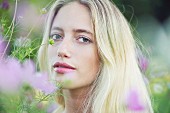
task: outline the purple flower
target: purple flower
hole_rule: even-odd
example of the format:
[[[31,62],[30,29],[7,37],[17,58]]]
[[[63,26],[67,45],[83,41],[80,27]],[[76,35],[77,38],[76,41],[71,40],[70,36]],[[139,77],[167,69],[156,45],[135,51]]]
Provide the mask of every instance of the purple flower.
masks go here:
[[[29,60],[26,60],[23,64],[23,74],[25,75],[23,75],[25,78],[25,80],[29,79],[30,77],[34,76],[34,75],[36,71],[36,69],[33,61]]]
[[[22,65],[24,66],[24,70],[25,74],[24,75],[25,79],[24,79],[26,83],[30,84],[33,88],[38,89],[42,91],[46,94],[50,94],[56,91],[56,86],[49,81],[48,76],[47,74],[41,73],[36,73],[35,71],[35,67],[32,61],[27,61]]]
[[[21,67],[19,63],[16,59],[9,59],[5,61],[4,60],[2,61],[1,59],[0,64],[0,90],[6,92],[14,92],[18,91],[21,86],[22,82],[21,75]]]
[[[49,81],[48,79],[48,75],[47,74],[37,73],[36,72],[35,76],[30,79],[30,85],[33,87],[42,91],[46,94],[50,94],[55,92],[56,90],[56,86]]]
[[[140,68],[142,72],[146,72],[147,69],[149,65],[149,61],[145,55],[144,55],[140,49],[137,49],[136,51],[137,55],[139,68]]]
[[[1,3],[1,8],[3,9],[7,9],[5,10],[9,9],[9,4],[8,0],[3,0],[2,5]]]
[[[6,92],[14,92],[18,91],[20,87],[22,87],[23,84],[26,83],[36,89],[38,89],[42,91],[46,94],[50,94],[56,91],[57,89],[55,85],[51,83],[48,79],[48,75],[47,74],[39,73],[36,72],[35,66],[33,62],[29,60],[25,61],[23,65],[21,64],[15,59],[10,58],[10,59],[5,60],[1,60],[0,63],[0,90]]]
[[[128,95],[127,98],[127,102],[126,100],[127,107],[129,110],[136,111],[140,111],[144,110],[144,106],[141,101],[139,95],[139,93],[135,90],[131,90]]]
[[[139,59],[139,63],[140,69],[143,71],[141,72],[145,72],[147,70],[149,63],[149,62],[147,58],[144,56],[143,55],[139,56],[139,57],[138,61]]]

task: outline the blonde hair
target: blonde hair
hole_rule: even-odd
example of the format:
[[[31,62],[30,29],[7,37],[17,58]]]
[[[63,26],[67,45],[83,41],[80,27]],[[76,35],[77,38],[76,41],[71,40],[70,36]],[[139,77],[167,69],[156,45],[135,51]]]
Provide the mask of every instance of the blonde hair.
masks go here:
[[[153,113],[152,107],[149,95],[140,70],[138,66],[138,63],[135,51],[136,47],[136,44],[131,31],[128,23],[122,14],[118,9],[111,1],[107,0],[57,0],[53,5],[49,13],[48,19],[46,24],[44,36],[42,42],[43,46],[40,47],[38,55],[39,66],[42,71],[46,71],[50,72],[48,65],[48,57],[47,52],[50,29],[54,18],[61,7],[71,2],[76,1],[85,6],[89,9],[93,23],[97,45],[102,65],[100,72],[94,83],[93,91],[89,98],[86,101],[84,109],[84,113],[86,113],[90,109],[92,113],[140,113],[136,111],[130,111],[123,105],[125,96],[126,96],[127,92],[135,88],[140,92],[139,95],[146,108],[142,113]],[[57,99],[59,104],[64,108],[64,99],[62,96],[58,96]]]

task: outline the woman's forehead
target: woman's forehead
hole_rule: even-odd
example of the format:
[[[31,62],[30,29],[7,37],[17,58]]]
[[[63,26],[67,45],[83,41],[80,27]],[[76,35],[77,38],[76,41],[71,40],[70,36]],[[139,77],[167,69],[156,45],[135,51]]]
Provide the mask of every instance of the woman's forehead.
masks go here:
[[[86,6],[81,4],[77,2],[72,2],[62,7],[58,12],[54,19],[52,26],[52,28],[56,27],[64,29],[84,29],[93,33],[94,33],[92,21],[90,13],[87,7]]]

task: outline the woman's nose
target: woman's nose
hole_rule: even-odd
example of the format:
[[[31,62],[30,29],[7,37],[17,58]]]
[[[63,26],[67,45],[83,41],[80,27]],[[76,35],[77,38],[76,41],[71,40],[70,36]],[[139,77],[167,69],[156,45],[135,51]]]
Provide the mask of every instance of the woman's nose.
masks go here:
[[[68,40],[63,40],[58,47],[57,54],[58,57],[63,58],[70,58],[71,57],[70,48],[71,50],[70,46],[71,42]]]

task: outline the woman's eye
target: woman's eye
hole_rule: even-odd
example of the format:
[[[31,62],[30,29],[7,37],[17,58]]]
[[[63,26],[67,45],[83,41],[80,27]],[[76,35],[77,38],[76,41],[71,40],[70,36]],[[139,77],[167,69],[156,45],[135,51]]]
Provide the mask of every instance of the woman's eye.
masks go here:
[[[82,43],[91,43],[91,40],[85,37],[82,36],[77,39],[77,40]]]
[[[51,39],[55,40],[53,41],[58,41],[62,40],[62,36],[58,34],[53,34],[55,35],[51,35]]]

